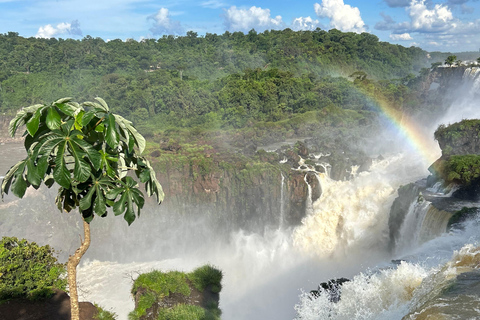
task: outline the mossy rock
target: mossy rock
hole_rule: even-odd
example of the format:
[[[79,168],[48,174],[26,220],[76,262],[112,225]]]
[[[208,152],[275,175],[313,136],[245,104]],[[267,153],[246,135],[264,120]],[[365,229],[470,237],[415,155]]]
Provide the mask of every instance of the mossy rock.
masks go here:
[[[221,271],[209,265],[205,265],[196,269],[190,273],[185,273],[177,271],[173,271],[165,273],[157,270],[140,275],[135,281],[132,289],[132,293],[135,299],[135,310],[129,314],[129,320],[151,320],[163,319],[180,320],[185,319],[213,320],[220,319],[221,312],[218,307],[219,299],[219,293],[222,287],[221,282],[223,276]]]

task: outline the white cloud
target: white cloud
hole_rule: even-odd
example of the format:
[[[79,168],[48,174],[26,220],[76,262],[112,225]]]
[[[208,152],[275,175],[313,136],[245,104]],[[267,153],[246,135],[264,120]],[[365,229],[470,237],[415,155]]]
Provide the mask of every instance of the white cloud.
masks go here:
[[[392,34],[388,37],[391,37],[389,38],[396,41],[400,40],[402,41],[413,40],[413,39],[409,33],[404,33],[402,34]]]
[[[148,17],[149,20],[153,20],[153,25],[149,30],[155,35],[167,34],[170,35],[179,35],[185,32],[183,27],[179,21],[173,20],[171,19],[171,15],[167,8],[161,8],[157,13]]]
[[[309,16],[307,17],[303,17],[295,18],[292,23],[291,28],[291,29],[296,31],[301,30],[309,30],[314,31],[318,26],[319,28],[320,24],[318,20],[314,20]]]
[[[225,7],[227,4],[220,0],[209,0],[201,2],[201,6],[208,8],[215,9],[222,8],[220,7]]]
[[[228,9],[224,9],[223,19],[224,17],[224,24],[228,30],[235,31],[248,31],[252,29],[261,32],[268,29],[276,29],[281,28],[284,24],[281,16],[271,17],[269,9],[262,9],[262,8],[253,6],[248,9],[241,9],[233,6]]]
[[[450,23],[453,19],[452,13],[448,7],[444,5],[436,4],[432,9],[428,9],[425,3],[425,0],[412,0],[411,5],[408,7],[409,15],[411,19],[411,28],[418,31],[435,32],[444,30],[450,28]]]
[[[54,27],[50,24],[45,25],[40,27],[35,37],[38,38],[52,38],[57,36],[64,35],[82,36],[82,32],[78,20],[75,20],[70,23],[63,22]]]
[[[348,4],[344,4],[344,0],[322,0],[322,4],[315,3],[314,8],[317,16],[321,17],[325,17],[330,19],[330,26],[345,32],[355,32],[360,33],[366,31],[366,27],[364,22],[361,17],[359,9],[356,7],[352,7]]]

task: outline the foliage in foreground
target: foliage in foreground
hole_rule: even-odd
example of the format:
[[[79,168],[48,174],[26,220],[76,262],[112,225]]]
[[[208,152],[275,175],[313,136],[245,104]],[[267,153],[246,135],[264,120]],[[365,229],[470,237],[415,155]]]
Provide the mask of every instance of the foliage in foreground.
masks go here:
[[[0,301],[12,298],[26,298],[33,300],[50,297],[55,289],[65,290],[67,281],[65,277],[66,270],[64,265],[58,262],[54,254],[54,250],[49,246],[39,246],[35,243],[13,237],[3,237],[0,243]]]
[[[97,304],[94,304],[97,309],[98,314],[94,315],[94,319],[99,320],[115,320],[117,316],[115,313],[108,311],[104,309]]]
[[[12,167],[6,174],[1,187],[2,196],[10,191],[20,199],[24,196],[27,188],[31,186],[37,189],[43,183],[50,188],[55,182],[60,186],[56,200],[59,209],[69,212],[77,207],[87,223],[91,222],[95,214],[102,217],[107,216],[107,207],[112,207],[115,215],[124,215],[124,219],[130,224],[135,220],[144,204],[144,198],[142,192],[138,190],[138,183],[131,177],[127,175],[128,170],[134,169],[136,175],[144,185],[148,196],[156,195],[159,204],[163,199],[163,191],[147,159],[138,155],[135,146],[142,153],[146,144],[144,137],[134,128],[131,122],[122,117],[111,112],[103,99],[97,97],[95,102],[85,102],[81,104],[74,102],[69,98],[62,98],[50,104],[40,104],[23,108],[10,123],[9,132],[12,137],[24,124],[26,128],[24,145],[27,152],[27,157]]]
[[[152,308],[156,303],[172,294],[178,293],[186,297],[193,293],[189,283],[201,293],[208,291],[215,294],[219,293],[222,287],[221,282],[223,275],[221,271],[209,265],[205,265],[196,269],[190,273],[185,273],[177,271],[173,271],[165,273],[157,270],[148,273],[142,274],[135,280],[132,290],[132,295],[135,297],[138,291],[142,290],[136,309],[129,314],[129,320],[135,320],[139,319],[146,314],[148,309]],[[184,320],[191,319],[213,319],[220,319],[221,312],[218,308],[218,301],[212,300],[207,302],[207,307],[203,308],[196,305],[178,304],[170,308],[160,308],[158,312],[158,319]]]

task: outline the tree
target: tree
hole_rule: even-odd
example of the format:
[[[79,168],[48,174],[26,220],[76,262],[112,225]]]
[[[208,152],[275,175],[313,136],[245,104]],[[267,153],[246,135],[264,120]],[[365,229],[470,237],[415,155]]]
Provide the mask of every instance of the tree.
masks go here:
[[[111,113],[108,106],[102,98],[96,98],[97,102],[85,102],[81,104],[74,102],[69,98],[62,98],[49,105],[36,104],[22,109],[10,123],[8,132],[13,136],[24,123],[26,127],[24,145],[27,152],[27,157],[13,166],[6,174],[1,187],[2,196],[10,191],[18,197],[22,198],[27,188],[33,186],[36,190],[43,183],[50,188],[55,182],[60,186],[55,201],[59,209],[69,212],[78,207],[83,220],[84,232],[84,239],[74,254],[69,256],[67,267],[71,304],[72,319],[79,320],[78,295],[76,285],[76,268],[90,244],[90,223],[96,215],[104,218],[107,214],[107,208],[111,206],[115,215],[123,215],[129,226],[139,215],[145,201],[136,181],[126,173],[131,169],[144,185],[148,196],[155,194],[159,204],[164,198],[163,191],[148,160],[140,156],[146,145],[145,139],[133,126],[131,122],[118,115]]]
[[[451,66],[456,62],[454,61],[458,58],[454,55],[450,55],[452,56],[448,56],[444,63],[448,65]]]

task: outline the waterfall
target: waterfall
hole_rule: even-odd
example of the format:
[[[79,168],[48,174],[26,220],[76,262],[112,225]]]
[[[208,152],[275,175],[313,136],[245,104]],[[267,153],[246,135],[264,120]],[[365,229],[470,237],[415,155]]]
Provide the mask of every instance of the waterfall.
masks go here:
[[[422,200],[420,201],[416,201],[411,204],[402,224],[395,227],[400,227],[400,231],[395,244],[395,252],[398,254],[405,252],[420,245],[425,242],[434,238],[446,232],[448,222],[452,215],[451,213],[435,208],[429,201]]]
[[[480,72],[480,68],[478,67],[470,67],[465,69],[465,71],[463,75],[463,79],[469,83],[471,83],[471,87],[469,93],[472,94],[476,93],[480,88],[480,75],[479,77]]]
[[[307,254],[319,257],[329,257],[333,256],[342,257],[361,252],[365,250],[384,252],[389,235],[384,231],[388,230],[388,213],[395,196],[395,193],[406,173],[394,174],[387,174],[389,170],[396,172],[405,166],[402,155],[373,163],[370,172],[361,172],[352,179],[345,181],[334,181],[323,174],[319,174],[320,184],[322,191],[321,197],[313,203],[313,212],[304,218],[301,225],[295,229],[293,235],[294,245]],[[412,175],[418,174],[418,170],[412,170],[407,174]]]
[[[443,233],[447,231],[447,226],[449,221],[452,216],[452,213],[435,208],[434,206],[430,204],[427,211],[425,216],[421,224],[420,239],[421,243],[425,242],[439,236]]]
[[[285,202],[284,195],[285,181],[285,177],[282,172],[281,175],[281,182],[280,205],[279,227],[279,230],[282,230],[284,226],[285,214]]]
[[[313,207],[312,192],[312,188],[307,179],[307,177],[308,173],[304,175],[304,180],[307,185],[308,191],[308,196],[306,200],[306,214],[307,216],[312,214],[313,212]]]

